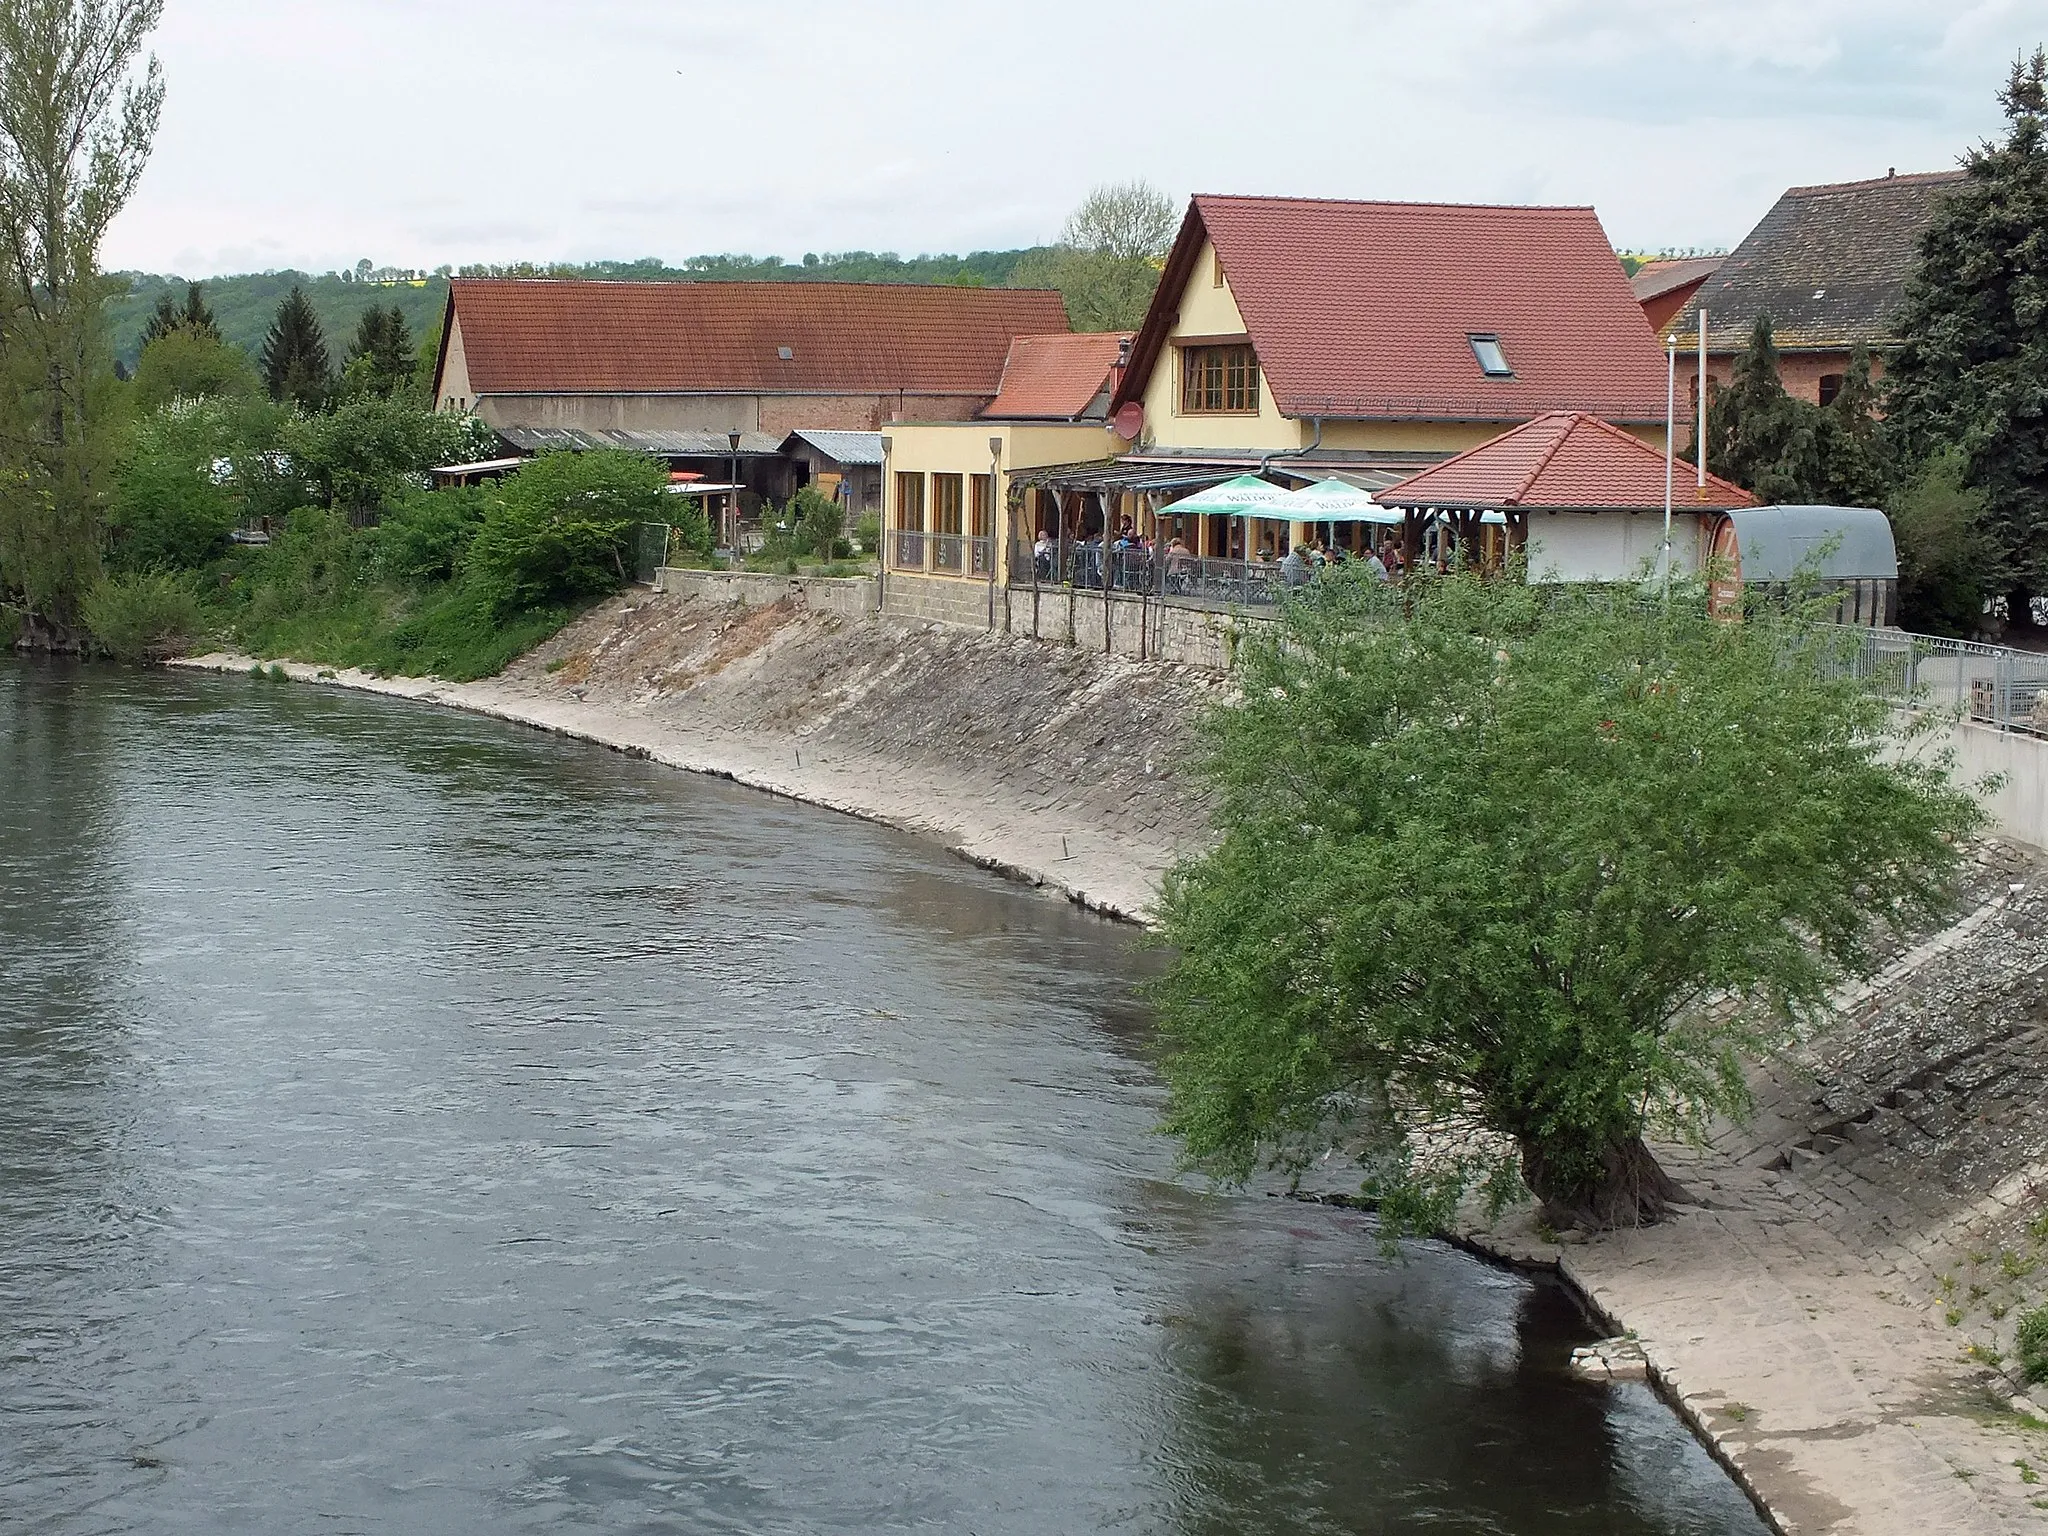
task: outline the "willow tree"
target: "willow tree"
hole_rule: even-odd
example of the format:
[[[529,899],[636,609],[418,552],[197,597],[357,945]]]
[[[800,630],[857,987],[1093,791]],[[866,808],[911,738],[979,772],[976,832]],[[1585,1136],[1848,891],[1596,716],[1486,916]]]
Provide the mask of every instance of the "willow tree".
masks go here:
[[[1208,721],[1206,773],[1217,794],[1218,846],[1170,873],[1162,900],[1163,934],[1177,955],[1160,991],[1172,1130],[1195,1166],[1234,1180],[1267,1166],[1298,1170],[1341,1150],[1397,1227],[1430,1227],[1475,1186],[1504,1197],[1525,1183],[1559,1227],[1654,1222],[1678,1195],[1648,1145],[1744,1107],[1742,1057],[1822,1006],[1833,980],[1869,968],[1879,934],[1937,916],[1980,810],[1939,761],[1901,747],[1887,703],[1828,663],[1826,632],[1765,614],[1739,624],[1707,618],[1704,594],[1577,593],[1464,576],[1411,582],[1406,591],[1336,575],[1240,647],[1238,699]]]
[[[97,573],[110,425],[106,395],[112,375],[103,340],[104,287],[97,258],[107,227],[131,196],[151,149],[164,98],[160,69],[142,49],[161,12],[162,0],[0,0],[0,379],[0,596],[54,643],[68,640],[86,590]]]

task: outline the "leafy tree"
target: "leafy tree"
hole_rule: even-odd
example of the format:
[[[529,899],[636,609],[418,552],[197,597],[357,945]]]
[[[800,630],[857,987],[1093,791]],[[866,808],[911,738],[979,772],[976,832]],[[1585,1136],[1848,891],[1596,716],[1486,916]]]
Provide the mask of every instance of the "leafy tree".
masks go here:
[[[285,414],[256,391],[244,358],[245,383],[238,394],[201,397],[188,394],[144,417],[136,426],[116,472],[109,515],[112,563],[119,569],[194,568],[205,565],[223,551],[228,533],[244,518],[278,517],[304,501],[306,490],[289,458],[277,450]],[[199,339],[181,330],[152,345],[150,356],[160,347],[204,346]]]
[[[1677,1193],[1646,1146],[1647,1133],[1692,1132],[1746,1102],[1738,1051],[1777,1039],[1791,1019],[1822,1007],[1831,980],[1872,966],[1877,933],[1939,914],[1980,808],[1923,754],[1894,752],[1901,729],[1884,701],[1822,660],[1836,643],[1794,617],[1764,612],[1739,625],[1706,618],[1705,594],[1558,589],[1460,575],[1412,581],[1404,594],[1349,575],[1329,579],[1239,649],[1237,698],[1209,719],[1206,773],[1217,794],[1218,846],[1171,871],[1162,894],[1163,938],[1177,957],[1160,988],[1172,1130],[1193,1165],[1236,1179],[1264,1164],[1299,1170],[1337,1147],[1358,1158],[1394,1229],[1429,1227],[1472,1187],[1505,1197],[1519,1174],[1556,1225],[1613,1226],[1655,1220]]]
[[[153,454],[128,465],[118,478],[109,517],[114,567],[131,571],[199,568],[224,552],[238,517],[238,505],[226,475],[216,473],[211,465],[194,464],[172,454]]]
[[[1177,207],[1163,192],[1141,179],[1095,186],[1065,223],[1062,244],[1119,261],[1161,262],[1166,255],[1178,229]]]
[[[264,381],[272,399],[292,401],[304,409],[317,410],[324,404],[331,389],[330,362],[322,328],[302,287],[295,285],[279,307],[277,314],[258,360]]]
[[[2048,592],[2048,235],[2048,55],[2039,50],[2015,63],[2000,98],[2009,124],[2003,142],[1980,145],[1965,161],[1965,180],[1940,203],[1924,235],[1899,319],[1900,346],[1887,367],[1885,427],[1905,462],[1918,464],[1943,447],[1963,454],[1965,484],[1985,494],[1984,524],[1996,556],[1986,578],[2008,586],[2008,611],[2015,623],[2031,623],[2031,596]]]
[[[1894,530],[1900,567],[1899,594],[1901,626],[1919,632],[1972,638],[1981,630],[1988,596],[1987,577],[1999,567],[1997,552],[1985,525],[1985,494],[1965,485],[1969,465],[1961,450],[1952,448],[1937,452],[1892,496],[1886,506]]]
[[[105,475],[111,458],[114,381],[103,349],[105,285],[96,267],[99,248],[108,225],[128,202],[147,159],[161,112],[163,83],[154,57],[143,61],[143,44],[161,13],[161,0],[14,0],[0,8],[0,298],[7,319],[0,331],[0,601],[25,613],[32,633],[65,642],[98,571]]]
[[[333,509],[345,512],[367,512],[410,488],[423,488],[425,470],[457,460],[470,441],[463,422],[435,414],[408,398],[367,395],[345,401],[328,414],[301,418],[286,427],[281,441],[316,496]]]
[[[1134,330],[1141,324],[1158,282],[1161,262],[1175,235],[1174,207],[1164,195],[1142,180],[1096,187],[1067,221],[1060,244],[1024,254],[1011,273],[1010,286],[1056,288],[1065,300],[1071,325],[1082,331]]]
[[[374,534],[377,546],[377,566],[386,575],[417,586],[454,580],[471,543],[496,499],[496,487],[476,486],[407,491],[392,500]]]
[[[626,580],[629,543],[638,523],[667,521],[667,470],[660,460],[624,451],[543,453],[502,482],[497,501],[469,546],[464,579],[499,618],[613,591]]]
[[[245,353],[206,333],[179,324],[145,346],[134,377],[133,401],[144,411],[154,411],[176,400],[252,395],[262,387],[253,367]]]

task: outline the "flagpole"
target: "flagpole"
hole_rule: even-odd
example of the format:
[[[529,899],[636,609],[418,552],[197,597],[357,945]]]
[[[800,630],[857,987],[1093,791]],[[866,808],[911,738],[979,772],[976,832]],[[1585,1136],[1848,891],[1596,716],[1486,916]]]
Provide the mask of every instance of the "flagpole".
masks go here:
[[[1662,583],[1664,599],[1668,605],[1671,576],[1671,543],[1675,462],[1675,362],[1677,342],[1675,334],[1667,336],[1667,392],[1666,459],[1662,559]]]

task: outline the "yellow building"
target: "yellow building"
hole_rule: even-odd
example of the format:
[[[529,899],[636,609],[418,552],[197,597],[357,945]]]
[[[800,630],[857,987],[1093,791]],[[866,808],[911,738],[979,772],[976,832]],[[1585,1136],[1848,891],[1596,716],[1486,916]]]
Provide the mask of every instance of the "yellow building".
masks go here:
[[[1021,483],[1022,474],[1052,466],[1099,462],[1125,447],[1108,427],[1107,412],[1128,334],[1057,334],[1014,337],[997,395],[972,421],[891,422],[883,431],[884,579],[890,611],[967,622],[993,622],[998,587],[1031,578],[1036,493]]]
[[[1130,448],[1114,460],[1023,475],[1022,480],[1060,511],[1070,537],[1086,541],[1125,521],[1161,547],[1177,536],[1196,559],[1278,555],[1311,532],[1304,525],[1250,524],[1223,517],[1160,519],[1159,511],[1192,490],[1249,471],[1292,485],[1334,476],[1373,491],[1497,435],[1503,428],[1558,409],[1597,413],[1661,447],[1666,403],[1664,355],[1591,208],[1484,207],[1208,196],[1194,198],[1107,411]],[[1324,537],[1353,544],[1372,535],[1368,524],[1325,531]]]

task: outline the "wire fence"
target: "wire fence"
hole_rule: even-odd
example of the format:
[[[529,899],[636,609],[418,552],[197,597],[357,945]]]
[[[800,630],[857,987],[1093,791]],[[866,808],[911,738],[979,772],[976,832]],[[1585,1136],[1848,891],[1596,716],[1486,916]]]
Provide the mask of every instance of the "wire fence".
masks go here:
[[[2004,731],[2048,735],[2048,654],[1922,635],[1899,630],[1842,626],[1840,631],[1853,642],[1840,665],[1891,700],[1910,707],[1952,712],[1969,721]]]
[[[667,563],[672,540],[672,525],[664,523],[642,523],[637,526],[632,543],[634,559],[634,579],[637,584],[651,587],[656,583],[658,570]]]

